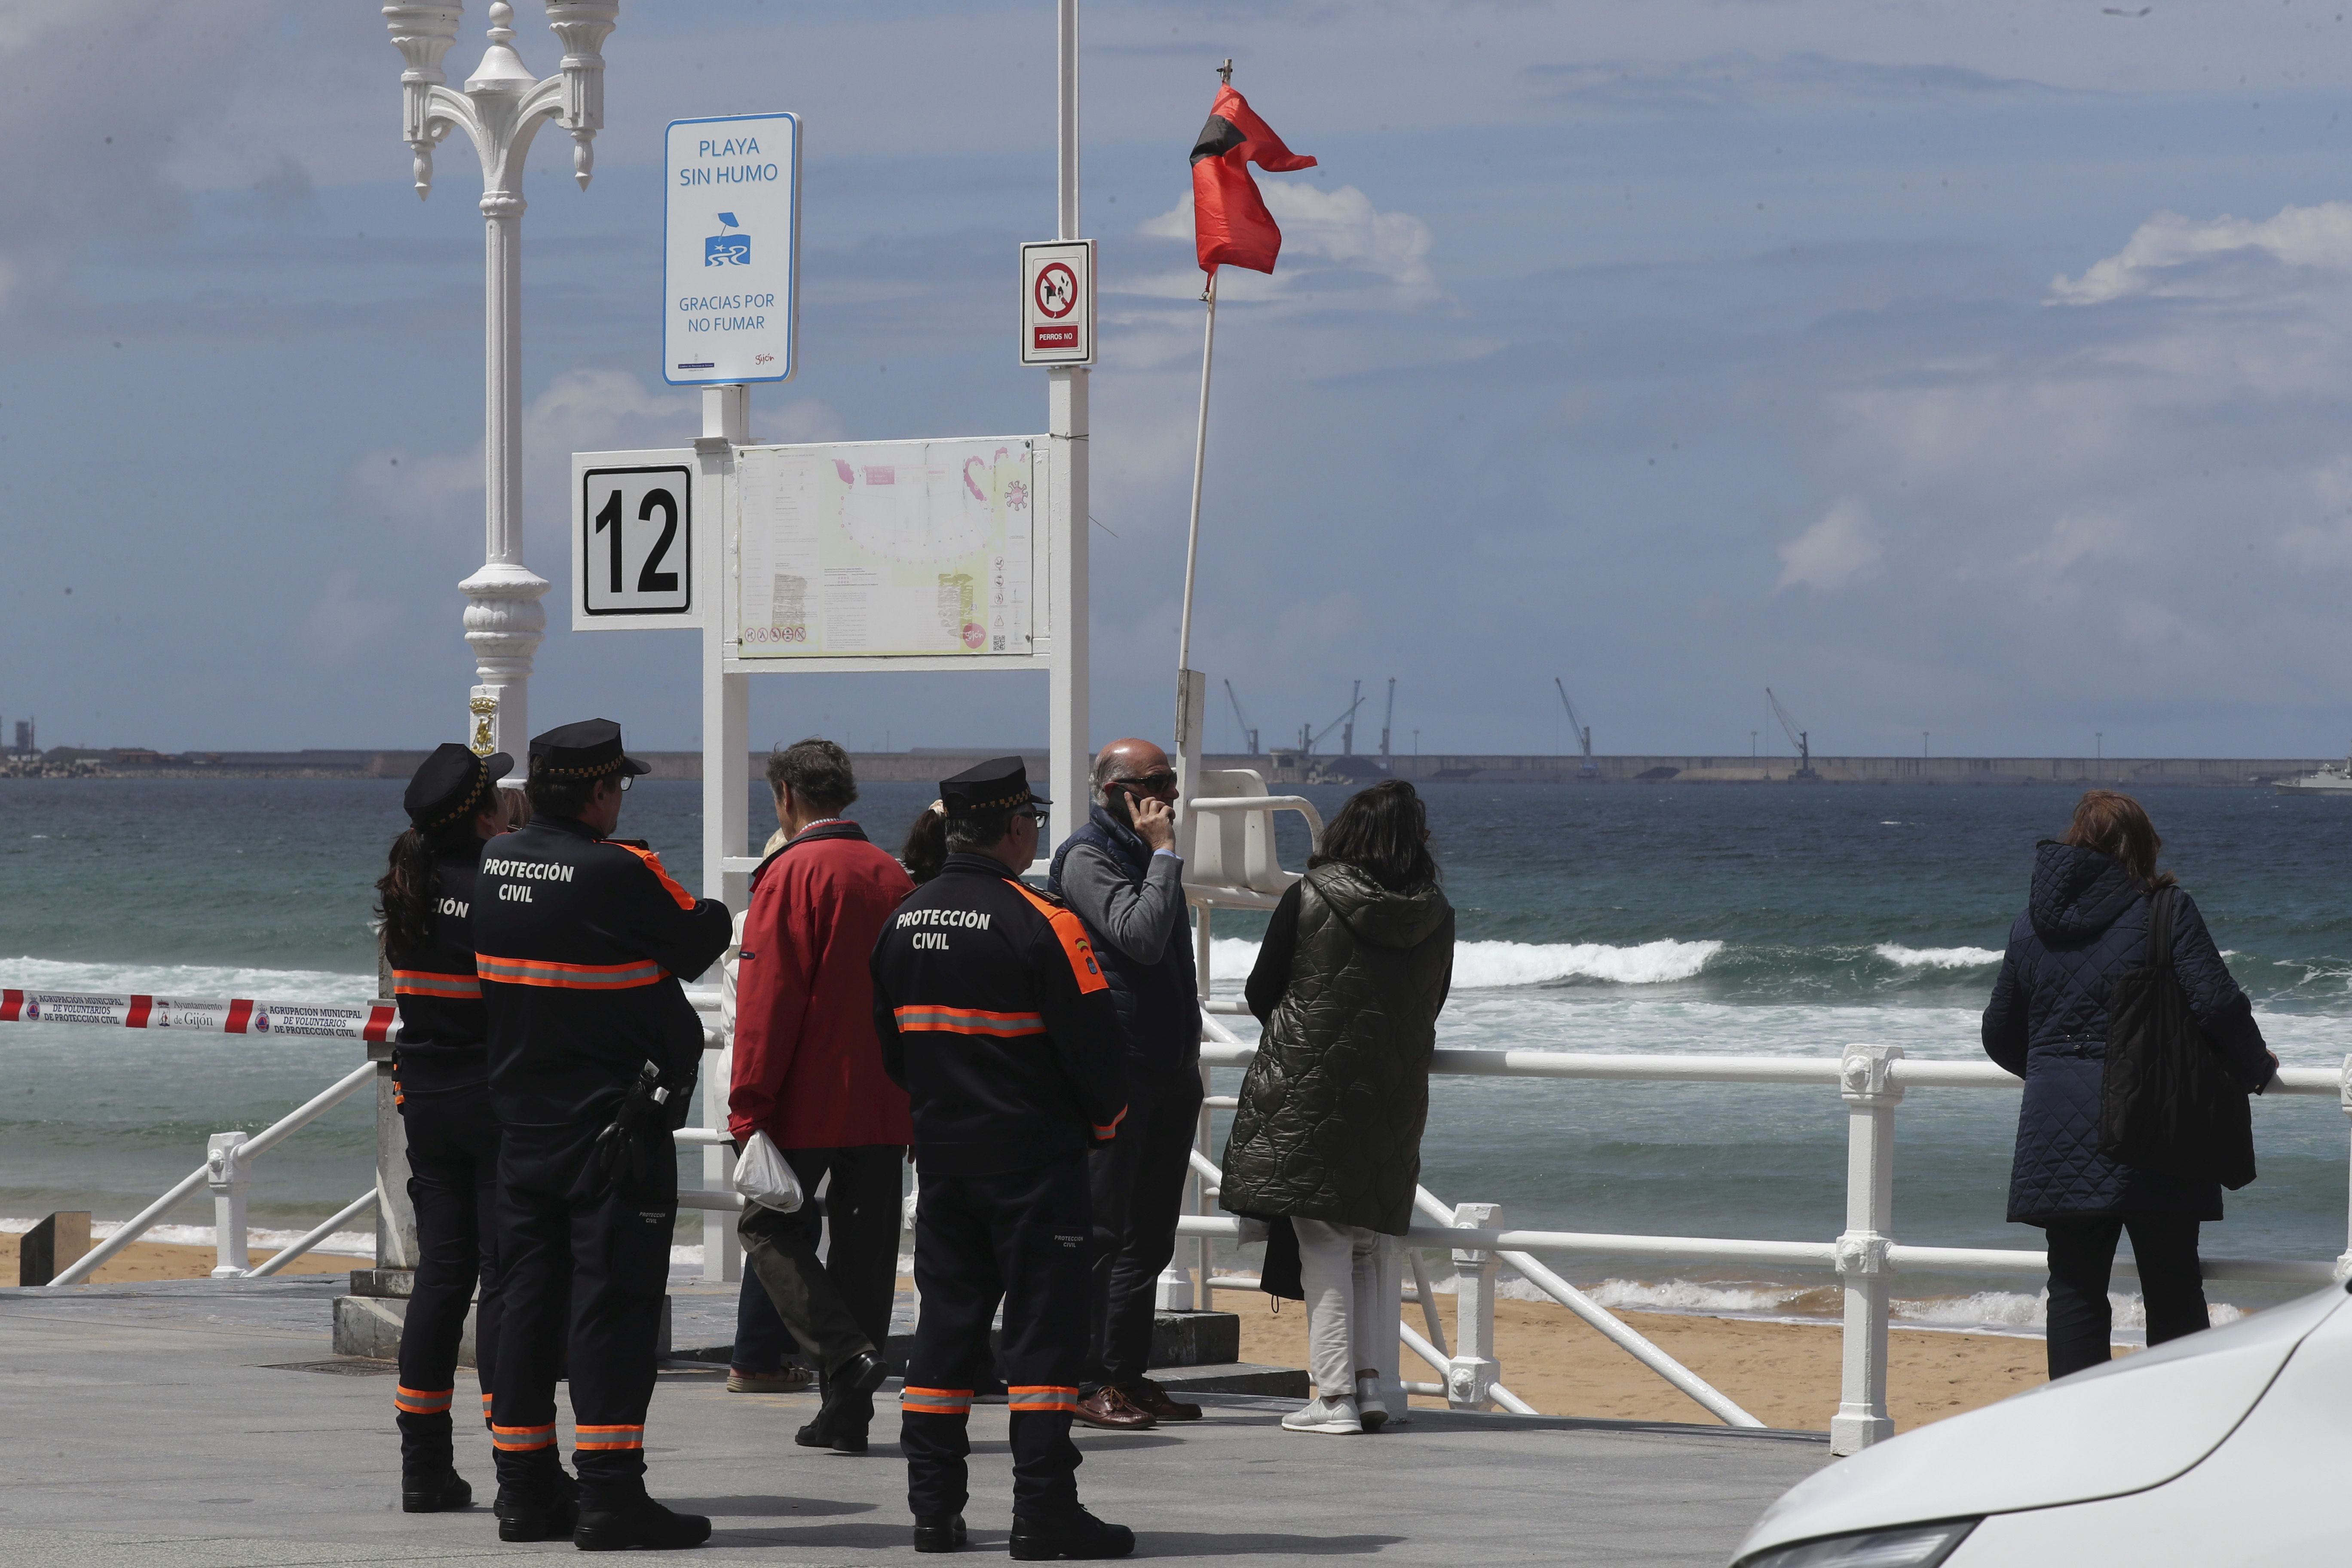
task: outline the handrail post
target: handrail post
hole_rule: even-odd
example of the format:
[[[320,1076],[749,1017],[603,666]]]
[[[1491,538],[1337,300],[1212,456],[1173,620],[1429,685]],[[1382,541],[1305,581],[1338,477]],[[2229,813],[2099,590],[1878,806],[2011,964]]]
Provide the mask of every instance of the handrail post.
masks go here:
[[[240,1279],[249,1273],[250,1264],[247,1238],[247,1201],[251,1168],[239,1152],[248,1135],[240,1131],[212,1134],[207,1144],[206,1182],[214,1198],[216,1258],[211,1279]]]
[[[703,1215],[704,1280],[715,1283],[733,1283],[741,1280],[743,1259],[738,1230],[739,1213],[706,1209]],[[730,1032],[717,1049],[704,1052],[700,1090],[704,1126],[724,1134],[730,1130],[733,1041]],[[702,1184],[705,1191],[732,1191],[736,1156],[730,1142],[706,1145],[702,1152]]]
[[[1456,1276],[1455,1353],[1449,1359],[1446,1382],[1448,1405],[1456,1409],[1483,1411],[1494,1408],[1493,1386],[1499,1379],[1499,1364],[1496,1352],[1494,1307],[1499,1262],[1492,1251],[1456,1248],[1451,1255]],[[1500,1205],[1465,1202],[1455,1206],[1452,1222],[1456,1228],[1497,1229],[1504,1227]]]
[[[394,1043],[381,1042],[368,1046],[367,1059],[375,1065],[374,1106],[376,1158],[375,1266],[380,1270],[414,1269],[419,1255],[415,1216],[407,1184],[411,1173],[406,1149],[405,1122],[399,1107],[400,1095],[393,1073]]]
[[[2334,1277],[2340,1284],[2352,1279],[2352,1205],[2347,1205],[2347,1249],[2335,1260]],[[2352,1055],[2347,1055],[2339,1070],[2339,1103],[2348,1119],[2352,1119]]]
[[[1894,1114],[1904,1090],[1893,1081],[1892,1065],[1904,1055],[1900,1046],[1847,1045],[1842,1057],[1840,1089],[1850,1112],[1846,1228],[1836,1242],[1836,1267],[1844,1285],[1841,1404],[1831,1424],[1832,1454],[1850,1455],[1895,1434],[1886,1402],[1889,1314],[1887,1250],[1892,1242]]]

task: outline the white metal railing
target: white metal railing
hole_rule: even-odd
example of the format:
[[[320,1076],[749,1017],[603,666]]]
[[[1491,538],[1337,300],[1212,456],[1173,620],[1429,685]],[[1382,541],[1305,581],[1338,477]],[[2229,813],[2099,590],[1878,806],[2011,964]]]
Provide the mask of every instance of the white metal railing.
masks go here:
[[[1407,1247],[1448,1248],[1461,1268],[1497,1256],[1727,1422],[1746,1426],[1683,1379],[1609,1328],[1617,1321],[1594,1304],[1589,1315],[1571,1298],[1580,1294],[1529,1255],[1629,1258],[1664,1262],[1743,1264],[1832,1271],[1842,1279],[1845,1297],[1840,1405],[1831,1422],[1833,1452],[1850,1453],[1893,1435],[1885,1403],[1891,1276],[1905,1272],[2007,1274],[2047,1271],[2044,1251],[1905,1245],[1893,1236],[1893,1120],[1909,1088],[2018,1090],[2022,1081],[1990,1062],[1906,1059],[1900,1047],[1850,1044],[1838,1058],[1671,1056],[1442,1049],[1433,1053],[1433,1074],[1612,1081],[1834,1086],[1849,1110],[1846,1229],[1832,1241],[1791,1241],[1506,1229],[1490,1205],[1463,1205],[1450,1211],[1423,1191],[1417,1206],[1439,1224],[1411,1227]],[[2347,1217],[2347,1250],[2334,1260],[2204,1258],[2205,1278],[2323,1286],[2352,1278],[2352,1217]],[[1236,1235],[1237,1221],[1207,1212],[1218,1177],[1204,1147],[1194,1162],[1202,1195],[1180,1228],[1201,1242],[1201,1275],[1207,1289],[1256,1283],[1209,1271],[1211,1241]],[[2337,1068],[2286,1068],[2267,1089],[2269,1096],[2329,1099],[2352,1116],[2352,1056]],[[1457,1297],[1457,1341],[1492,1345],[1492,1293],[1474,1288]],[[1246,1066],[1256,1053],[1217,1022],[1220,1007],[1205,1022],[1202,1068]],[[1462,1361],[1426,1341],[1415,1350],[1443,1370]],[[1472,1369],[1470,1394],[1484,1375],[1490,1394],[1499,1368]],[[2136,1279],[2132,1260],[2118,1257],[2116,1273]],[[1448,1400],[1463,1404],[1449,1376]]]
[[[210,1277],[220,1279],[272,1277],[383,1201],[386,1174],[359,1198],[257,1266],[251,1265],[247,1205],[255,1160],[388,1072],[388,1063],[371,1059],[260,1132],[224,1131],[208,1137],[205,1162],[120,1226],[108,1238],[53,1279],[52,1289],[79,1284],[140,1238],[200,1188],[209,1189],[214,1200],[215,1263]],[[379,1046],[398,1040],[395,1005],[386,999],[358,1005],[294,1003],[236,998],[191,1000],[135,994],[83,994],[0,988],[0,1021],[357,1040]],[[731,1190],[732,1146],[726,1131],[726,1043],[717,1027],[705,1026],[705,1052],[719,1052],[716,1085],[706,1082],[702,1103],[707,1125],[680,1129],[672,1135],[677,1144],[705,1149],[706,1186],[680,1190],[680,1207],[706,1211],[706,1275],[739,1279],[740,1254],[732,1219],[743,1201]],[[717,992],[688,992],[697,1011],[716,1012]]]

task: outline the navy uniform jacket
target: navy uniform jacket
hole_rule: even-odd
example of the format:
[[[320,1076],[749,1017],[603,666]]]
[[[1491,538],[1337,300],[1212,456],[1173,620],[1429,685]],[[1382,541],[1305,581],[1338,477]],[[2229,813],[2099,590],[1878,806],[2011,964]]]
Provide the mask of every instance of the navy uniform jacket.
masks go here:
[[[731,940],[732,919],[722,902],[696,899],[667,875],[656,855],[622,842],[599,839],[577,820],[543,816],[483,847],[472,913],[477,968],[487,1009],[489,1080],[493,1108],[502,1124],[552,1126],[605,1116],[648,1059],[660,1066],[675,1108],[699,1071],[703,1030],[679,984],[709,968]]]
[[[487,1016],[478,979],[470,915],[476,883],[478,844],[469,843],[460,851],[436,857],[431,873],[430,905],[422,942],[415,949],[387,949],[402,1034],[395,1054],[395,1074],[404,1092],[479,1088],[487,1076]]]
[[[1109,987],[1081,921],[1060,904],[1026,888],[992,855],[961,852],[948,857],[939,875],[907,898],[886,925],[869,963],[875,986],[874,1016],[886,1070],[909,1095],[917,1163],[929,1174],[974,1174],[1032,1168],[1076,1156],[1113,1137],[1126,1110],[1125,1051]]]

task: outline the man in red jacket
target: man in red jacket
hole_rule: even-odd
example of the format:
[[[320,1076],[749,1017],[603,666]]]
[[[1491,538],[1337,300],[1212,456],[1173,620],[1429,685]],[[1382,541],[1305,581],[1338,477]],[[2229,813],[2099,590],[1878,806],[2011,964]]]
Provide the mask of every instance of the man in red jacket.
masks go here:
[[[839,815],[857,794],[847,753],[830,741],[808,739],[773,753],[767,770],[786,842],[755,871],[739,961],[730,1127],[738,1146],[761,1131],[785,1154],[805,1197],[790,1215],[748,1204],[739,1226],[749,1267],[797,1340],[818,1362],[824,1399],[817,1417],[795,1435],[799,1445],[865,1453],[875,1391],[887,1375],[882,1356],[895,1289],[906,1149],[911,1138],[908,1095],[885,1074],[874,1023],[869,957],[887,919],[914,885],[895,859]],[[829,1177],[822,1219],[830,1221],[830,1255],[820,1263],[818,1186]]]

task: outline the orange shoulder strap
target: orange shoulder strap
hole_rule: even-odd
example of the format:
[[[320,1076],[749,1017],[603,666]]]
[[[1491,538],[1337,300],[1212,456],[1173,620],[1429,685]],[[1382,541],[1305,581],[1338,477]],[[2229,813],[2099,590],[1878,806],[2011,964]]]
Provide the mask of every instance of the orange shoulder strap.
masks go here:
[[[621,848],[640,859],[656,877],[662,887],[681,909],[691,910],[698,900],[667,874],[657,855],[651,850],[607,840],[615,847]]]
[[[1009,879],[1009,884],[1046,919],[1066,952],[1082,994],[1106,989],[1108,985],[1082,921],[1073,912],[1018,881]]]

